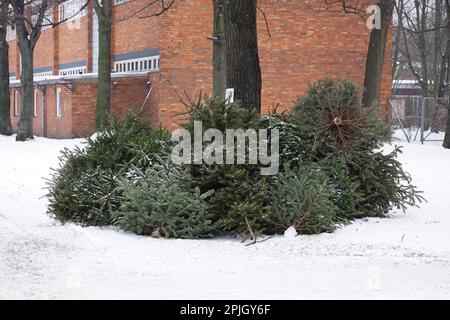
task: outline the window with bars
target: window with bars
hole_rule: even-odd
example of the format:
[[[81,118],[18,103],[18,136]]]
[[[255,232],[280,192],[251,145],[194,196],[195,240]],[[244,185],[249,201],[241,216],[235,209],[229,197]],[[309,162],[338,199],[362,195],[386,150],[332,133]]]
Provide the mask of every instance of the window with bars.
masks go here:
[[[50,9],[45,12],[41,30],[42,31],[52,28],[52,10]],[[37,23],[37,22],[39,15],[37,14],[33,14],[31,18],[31,22],[34,27]]]
[[[159,71],[159,56],[151,56],[153,57],[148,57],[124,60],[114,62],[114,72],[118,73],[129,72],[157,71]]]
[[[74,19],[78,19],[83,17],[86,16],[87,12],[87,8],[86,4],[88,0],[67,0],[69,1],[62,2],[59,7],[59,22],[62,22]]]

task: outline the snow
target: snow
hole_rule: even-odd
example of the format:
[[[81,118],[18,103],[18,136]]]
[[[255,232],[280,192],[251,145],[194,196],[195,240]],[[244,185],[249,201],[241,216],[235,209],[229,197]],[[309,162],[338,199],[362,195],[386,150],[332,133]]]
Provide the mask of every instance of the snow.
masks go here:
[[[298,234],[294,226],[292,226],[288,228],[284,233],[284,237],[289,238],[295,238],[299,235]]]
[[[280,236],[252,246],[245,246],[238,240],[226,238],[202,241],[168,240],[154,239],[118,232],[110,228],[83,228],[70,224],[63,226],[46,216],[45,181],[41,178],[49,176],[49,168],[57,166],[59,150],[81,144],[80,140],[50,140],[41,138],[23,143],[14,142],[14,137],[0,137],[0,299],[267,299],[450,299],[450,212],[448,208],[448,199],[450,151],[439,147],[437,142],[422,145],[396,142],[405,148],[401,160],[412,175],[416,184],[423,190],[428,201],[421,209],[411,208],[406,213],[392,212],[390,219],[364,219],[342,228],[333,234],[291,237]],[[394,146],[386,146],[387,151]]]

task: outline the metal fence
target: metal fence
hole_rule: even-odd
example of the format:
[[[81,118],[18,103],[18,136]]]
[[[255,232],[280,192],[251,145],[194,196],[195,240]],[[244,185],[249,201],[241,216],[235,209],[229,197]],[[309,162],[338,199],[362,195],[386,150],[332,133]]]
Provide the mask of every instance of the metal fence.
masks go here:
[[[442,141],[447,125],[447,120],[449,112],[450,101],[449,98],[436,98],[413,96],[397,96],[390,101],[389,106],[390,124],[396,129],[401,130],[408,142],[419,141],[423,144],[427,141]]]

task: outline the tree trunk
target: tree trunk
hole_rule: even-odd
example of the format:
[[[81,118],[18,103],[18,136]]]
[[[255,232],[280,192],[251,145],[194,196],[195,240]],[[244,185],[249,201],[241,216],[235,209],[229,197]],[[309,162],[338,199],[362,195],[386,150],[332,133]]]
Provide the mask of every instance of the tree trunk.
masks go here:
[[[447,121],[447,125],[446,132],[443,144],[443,147],[447,149],[450,149],[450,111],[448,112]]]
[[[214,10],[214,16],[213,35],[215,38],[213,41],[213,95],[222,99],[225,99],[225,92],[227,87],[226,72],[227,72],[226,65],[226,52],[225,47],[224,28],[223,5],[223,0],[213,0]]]
[[[21,59],[21,64],[22,68],[21,73],[21,101],[20,118],[18,126],[18,133],[16,139],[18,141],[25,141],[29,139],[33,139],[33,117],[34,95],[33,72],[33,52],[34,50],[23,45],[20,45]]]
[[[261,97],[262,83],[258,49],[257,26],[257,11],[256,0],[224,0],[224,18],[227,73],[227,87],[235,89],[235,100],[240,102],[243,107],[250,110],[256,109],[260,114],[261,110]]]
[[[447,53],[445,64],[446,62],[446,77],[445,75],[446,81],[445,80],[447,86],[448,86],[450,67],[450,20],[447,18],[447,50],[446,55]],[[450,149],[450,110],[448,110],[447,121],[447,125],[446,132],[444,140],[443,147],[447,149]],[[450,17],[450,0],[446,0],[446,5],[447,17],[448,17]],[[448,93],[448,88],[447,90],[447,95]],[[442,68],[444,69],[444,65]],[[444,89],[441,90],[445,91]],[[443,96],[445,95],[444,93]]]
[[[397,31],[396,31],[394,39],[393,61],[392,72],[392,80],[397,79],[397,72],[399,68],[400,56],[400,49],[401,33],[402,23],[398,23]],[[403,17],[403,11],[402,9],[404,5],[404,0],[399,0],[398,7],[396,7],[401,9],[396,10],[397,16],[399,21],[402,21]]]
[[[446,42],[446,47],[444,55],[442,56],[441,67],[439,78],[438,97],[440,98],[444,98],[448,92],[448,76],[450,65],[449,66],[450,56],[450,22],[447,28],[449,36]]]
[[[10,98],[9,65],[9,59],[8,55],[9,51],[9,46],[6,40],[7,27],[6,23],[1,22],[0,25],[0,134],[5,135],[12,135],[12,129],[10,115]],[[8,7],[4,8],[4,3],[2,2],[1,14],[5,13]]]
[[[381,11],[381,29],[373,29],[371,33],[367,57],[365,75],[363,99],[363,106],[370,107],[379,106],[380,102],[380,97],[385,51],[394,8],[395,4],[395,0],[381,0],[379,4]]]
[[[112,35],[112,5],[111,1],[102,1],[101,6],[95,5],[96,12],[98,17],[99,27],[99,45],[98,68],[98,82],[96,108],[96,129],[100,131],[110,126],[109,124],[111,97],[111,80],[112,62],[111,64],[112,56],[111,50],[112,44],[111,45]]]
[[[37,13],[37,20],[30,26],[32,8],[29,1],[21,0],[9,1],[9,4],[14,12],[14,20],[19,40],[19,49],[21,56],[21,103],[20,118],[18,128],[17,141],[25,141],[29,139],[33,139],[33,117],[34,95],[33,70],[33,60],[34,50],[37,42],[40,37],[45,13],[48,2],[47,0],[40,0]]]

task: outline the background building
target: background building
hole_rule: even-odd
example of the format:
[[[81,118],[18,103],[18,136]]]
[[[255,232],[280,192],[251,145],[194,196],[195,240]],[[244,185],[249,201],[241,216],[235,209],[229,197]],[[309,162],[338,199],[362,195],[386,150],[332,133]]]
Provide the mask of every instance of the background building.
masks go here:
[[[206,38],[212,34],[213,12],[211,0],[176,0],[173,8],[161,16],[145,19],[135,15],[136,10],[143,7],[147,0],[111,0],[115,2],[113,28],[113,67],[112,114],[121,115],[127,108],[143,108],[152,125],[175,129],[181,120],[179,114],[186,110],[179,97],[186,93],[192,96],[201,91],[208,95],[212,90],[212,42]],[[284,109],[290,108],[298,97],[306,92],[308,83],[326,77],[338,77],[353,80],[362,87],[370,32],[367,28],[365,19],[357,15],[344,13],[340,4],[329,5],[320,0],[289,1],[265,0],[260,3],[267,17],[270,35],[261,12],[259,19],[259,44],[263,84],[263,112],[268,112],[275,104]],[[96,78],[98,53],[97,22],[91,3],[85,9],[72,19],[52,28],[44,28],[36,49],[34,60],[35,84],[35,109],[34,128],[35,134],[55,138],[66,138],[86,136],[94,133],[95,123]],[[9,34],[12,114],[13,126],[17,127],[20,111],[20,58],[16,38],[12,29]],[[60,1],[59,9],[49,13],[49,20],[62,21],[79,11],[86,0]],[[387,49],[381,101],[387,102],[391,94],[391,45]]]

